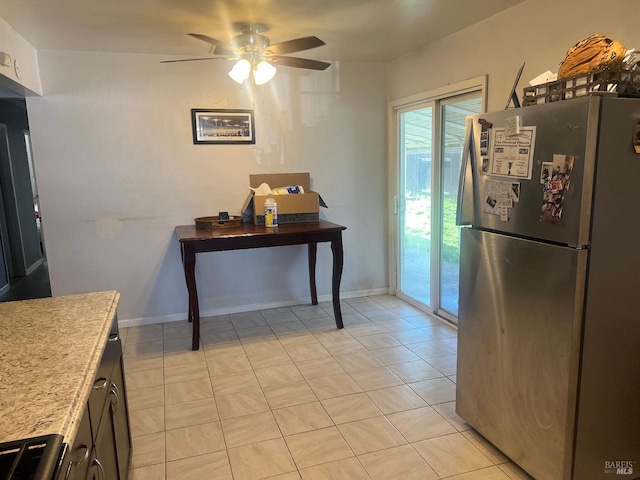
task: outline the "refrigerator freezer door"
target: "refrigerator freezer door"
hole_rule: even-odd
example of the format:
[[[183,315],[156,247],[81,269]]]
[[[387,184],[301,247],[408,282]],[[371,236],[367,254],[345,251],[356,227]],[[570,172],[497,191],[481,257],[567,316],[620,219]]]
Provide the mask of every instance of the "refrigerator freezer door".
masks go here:
[[[584,288],[584,270],[587,258],[587,251],[520,239],[464,227],[461,232],[461,269],[456,412],[487,439],[538,480],[557,480],[570,478],[577,376]]]
[[[640,237],[640,156],[634,152],[632,136],[640,119],[640,102],[635,99],[610,98],[602,101],[602,129],[599,143],[591,247],[586,299],[579,401],[576,436],[574,478],[601,480],[617,478],[640,478],[640,315],[638,308],[640,293],[640,252],[638,241]]]
[[[479,228],[574,246],[587,245],[591,207],[591,197],[600,102],[600,97],[584,97],[576,99],[480,115],[472,117],[472,137],[470,143],[470,153],[466,158],[466,170],[460,175],[464,182],[459,201],[462,217],[458,222],[462,224],[471,224]],[[482,124],[477,120],[486,120],[492,124],[492,130],[504,128],[508,118],[518,116],[522,127],[536,127],[535,141],[532,162],[532,175],[530,180],[492,174],[492,163],[496,156],[492,153],[493,139],[489,134],[488,155],[483,158],[480,143]],[[541,181],[541,170],[545,162],[553,162],[555,156],[574,156],[568,191],[562,202],[562,216],[555,225],[541,220],[544,193]],[[519,201],[513,203],[508,221],[504,221],[501,216],[483,211],[482,204],[489,200],[490,182],[500,182],[504,185],[519,183]]]

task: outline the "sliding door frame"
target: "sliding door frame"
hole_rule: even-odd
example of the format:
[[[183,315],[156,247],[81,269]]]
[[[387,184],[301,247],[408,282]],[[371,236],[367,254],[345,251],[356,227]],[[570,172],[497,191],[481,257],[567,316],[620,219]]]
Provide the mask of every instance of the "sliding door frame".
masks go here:
[[[389,221],[388,231],[389,257],[389,293],[400,297],[409,303],[424,310],[425,305],[399,292],[399,234],[399,211],[400,161],[399,154],[400,150],[399,135],[400,131],[399,116],[401,112],[412,107],[426,106],[432,104],[436,106],[433,111],[433,124],[437,134],[433,135],[434,146],[433,151],[433,158],[439,161],[432,161],[432,191],[432,195],[440,194],[440,180],[441,172],[440,159],[442,151],[442,142],[439,124],[441,116],[440,102],[456,96],[472,93],[480,93],[482,104],[482,112],[486,111],[487,99],[487,76],[485,75],[389,102],[388,111],[389,126],[388,131],[389,146],[388,159]],[[439,292],[432,288],[431,303],[426,313],[439,316],[455,324],[455,318],[445,312],[439,312]],[[437,258],[440,259],[440,240],[435,244]]]

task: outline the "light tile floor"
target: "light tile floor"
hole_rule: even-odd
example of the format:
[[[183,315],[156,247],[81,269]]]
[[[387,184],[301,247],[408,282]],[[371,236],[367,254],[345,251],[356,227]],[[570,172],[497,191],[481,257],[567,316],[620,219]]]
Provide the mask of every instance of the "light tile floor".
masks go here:
[[[530,478],[455,414],[456,330],[389,294],[342,300],[344,330],[335,329],[331,302],[271,309],[201,319],[201,350],[191,351],[191,327],[186,321],[122,329],[125,371],[133,439],[133,480],[270,479],[274,480],[359,479],[388,480],[398,479],[519,480]]]

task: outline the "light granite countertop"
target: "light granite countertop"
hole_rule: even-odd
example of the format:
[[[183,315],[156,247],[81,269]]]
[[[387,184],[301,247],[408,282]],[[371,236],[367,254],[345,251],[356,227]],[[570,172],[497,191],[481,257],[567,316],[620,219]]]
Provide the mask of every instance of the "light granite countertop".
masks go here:
[[[0,303],[0,443],[43,435],[60,434],[68,444],[75,438],[112,325],[120,295],[115,290],[85,294],[21,301]]]

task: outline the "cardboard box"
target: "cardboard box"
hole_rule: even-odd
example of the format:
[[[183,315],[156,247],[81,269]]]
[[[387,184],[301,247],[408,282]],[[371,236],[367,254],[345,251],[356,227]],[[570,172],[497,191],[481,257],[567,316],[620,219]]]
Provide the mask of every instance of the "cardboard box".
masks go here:
[[[319,206],[327,207],[318,193],[310,190],[310,173],[285,173],[283,174],[270,174],[250,175],[250,187],[257,188],[263,183],[267,183],[271,189],[293,185],[301,185],[306,193],[302,194],[274,195],[255,195],[251,191],[242,209],[244,221],[258,225],[264,225],[264,204],[267,198],[272,198],[277,202],[278,224],[314,221],[319,220]]]

